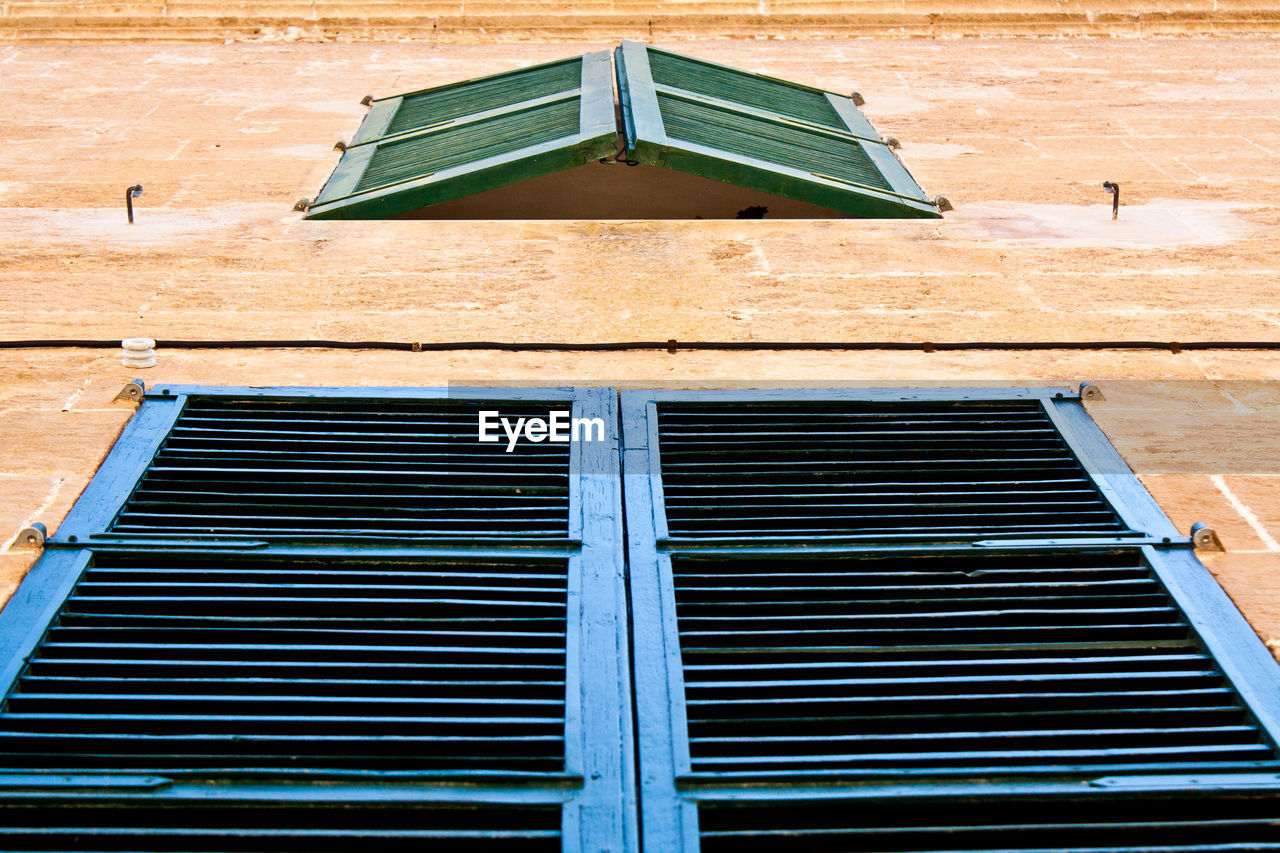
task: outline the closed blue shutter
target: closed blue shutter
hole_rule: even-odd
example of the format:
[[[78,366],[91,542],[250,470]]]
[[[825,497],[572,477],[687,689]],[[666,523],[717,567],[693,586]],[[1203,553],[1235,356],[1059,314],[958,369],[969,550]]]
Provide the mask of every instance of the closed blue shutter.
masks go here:
[[[150,395],[0,620],[0,673],[6,693],[0,716],[0,848],[32,850],[355,850],[371,842],[393,850],[624,850],[634,845],[630,760],[631,750],[614,393],[605,391],[449,391],[166,388]],[[477,413],[484,408],[519,418],[561,410],[605,424],[605,441],[522,443],[513,451],[476,441]]]
[[[1278,669],[1273,659],[1088,418],[1076,397],[1064,391],[770,392],[623,392],[624,440],[645,846],[660,850],[1095,851],[1275,849],[1280,818],[1280,761],[1275,746]]]

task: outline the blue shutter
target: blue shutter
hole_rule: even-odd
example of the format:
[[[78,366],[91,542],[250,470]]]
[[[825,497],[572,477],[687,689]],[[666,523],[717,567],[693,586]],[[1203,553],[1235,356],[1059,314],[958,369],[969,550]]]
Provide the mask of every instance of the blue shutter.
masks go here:
[[[1276,663],[1091,421],[1074,394],[1055,390],[977,389],[956,391],[624,392],[622,407],[645,847],[667,851],[789,850],[930,851],[1275,849],[1280,810]]]
[[[31,850],[351,850],[372,841],[393,850],[627,850],[635,845],[620,508],[617,480],[616,396],[605,390],[466,391],[164,388],[150,395],[9,606],[0,615],[0,848]],[[514,417],[564,410],[605,423],[605,441],[560,444],[522,442],[513,453],[476,440],[476,413],[483,408]]]

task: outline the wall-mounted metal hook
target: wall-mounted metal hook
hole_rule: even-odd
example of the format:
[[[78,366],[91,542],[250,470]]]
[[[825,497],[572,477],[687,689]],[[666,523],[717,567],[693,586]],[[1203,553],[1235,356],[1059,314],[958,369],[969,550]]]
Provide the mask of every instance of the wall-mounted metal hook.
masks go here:
[[[134,224],[133,199],[139,196],[143,193],[143,186],[139,184],[128,187],[125,194],[128,224]]]
[[[1120,202],[1120,184],[1110,181],[1106,181],[1103,185],[1103,189],[1113,194],[1112,205],[1113,220],[1118,219],[1118,210]]]

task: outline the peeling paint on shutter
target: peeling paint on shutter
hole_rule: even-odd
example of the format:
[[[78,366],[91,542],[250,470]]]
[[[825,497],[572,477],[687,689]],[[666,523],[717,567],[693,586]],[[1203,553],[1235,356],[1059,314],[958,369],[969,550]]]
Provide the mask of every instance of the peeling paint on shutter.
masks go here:
[[[869,218],[937,218],[940,213],[849,98],[653,48],[626,40],[614,53],[628,156],[641,162],[671,168]]]
[[[406,213],[438,203],[590,162],[614,153],[617,135],[609,52],[602,51],[562,61],[375,101],[335,170],[306,215],[311,219],[379,219]]]

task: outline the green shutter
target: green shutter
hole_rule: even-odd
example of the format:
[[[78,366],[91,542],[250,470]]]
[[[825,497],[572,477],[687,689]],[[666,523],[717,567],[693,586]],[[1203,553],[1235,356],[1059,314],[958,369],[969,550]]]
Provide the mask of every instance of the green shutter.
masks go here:
[[[868,218],[937,218],[937,209],[877,133],[847,97],[624,41],[615,54],[628,157],[641,162],[671,168]]]
[[[614,153],[617,137],[608,51],[602,51],[552,63],[375,101],[338,165],[308,213],[310,219],[375,219],[388,217],[590,162]]]

